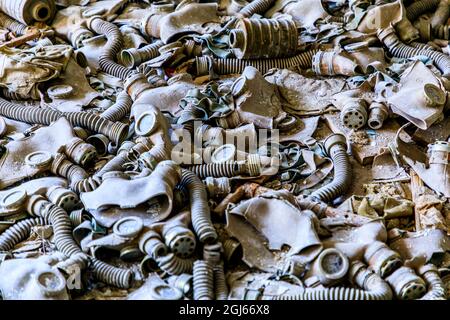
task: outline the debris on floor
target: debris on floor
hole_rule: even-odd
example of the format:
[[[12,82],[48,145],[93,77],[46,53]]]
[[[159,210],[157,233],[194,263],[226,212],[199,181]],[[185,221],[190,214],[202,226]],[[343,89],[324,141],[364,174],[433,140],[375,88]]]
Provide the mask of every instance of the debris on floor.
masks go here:
[[[6,300],[34,299],[89,300],[404,300],[450,300],[450,3],[446,0],[162,0],[0,0],[0,298]]]

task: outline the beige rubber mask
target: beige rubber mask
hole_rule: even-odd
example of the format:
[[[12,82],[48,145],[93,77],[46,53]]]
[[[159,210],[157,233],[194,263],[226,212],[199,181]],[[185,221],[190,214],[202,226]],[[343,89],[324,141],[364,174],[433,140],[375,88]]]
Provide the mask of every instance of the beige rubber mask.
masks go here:
[[[247,123],[254,123],[256,127],[270,129],[274,128],[274,121],[276,118],[280,119],[286,116],[285,112],[282,111],[280,99],[278,97],[275,86],[267,81],[257,69],[252,67],[246,67],[241,76],[233,84],[231,89],[235,102],[237,112],[242,122]]]
[[[442,113],[446,98],[445,90],[441,82],[435,74],[420,61],[416,61],[412,66],[403,73],[398,86],[398,91],[387,99],[394,113],[402,116],[421,129],[425,130],[442,117]]]
[[[301,256],[305,262],[313,260],[321,250],[322,246],[316,231],[319,222],[315,215],[308,211],[302,212],[293,205],[289,200],[294,201],[288,192],[281,191],[279,192],[269,192],[257,197],[242,202],[238,205],[231,209],[227,217],[227,230],[240,241],[243,247],[244,260],[247,264],[255,266],[263,270],[268,270],[263,261],[269,262],[271,260],[270,255],[266,252],[267,258],[263,258],[259,257],[268,249],[271,255],[271,250],[281,250],[283,245],[289,245],[290,249],[288,255],[294,255]],[[229,221],[230,215],[235,215],[245,218],[240,223],[248,224],[249,228],[255,230],[248,234],[237,233],[235,222]],[[259,239],[266,239],[261,243],[257,244],[257,248],[252,244]],[[257,250],[260,245],[268,246],[264,251]],[[252,233],[259,234],[258,238],[254,238]],[[244,239],[249,237],[253,239]]]
[[[145,91],[136,98],[131,111],[131,116],[137,119],[145,112],[148,111],[148,105],[154,106],[162,111],[168,111],[175,115],[177,115],[181,110],[179,107],[179,101],[185,97],[189,90],[197,88],[201,89],[202,87],[195,84],[189,74],[181,74],[170,79],[167,86],[160,87]]]
[[[429,153],[428,155],[419,150],[415,145],[404,142],[399,136],[402,131],[403,127],[399,131],[392,147],[398,157],[412,168],[423,181],[429,187],[439,194],[441,194],[448,198],[450,197],[450,168],[448,163],[449,161],[450,147],[448,142],[444,141],[437,141],[433,144],[429,145]]]
[[[71,47],[67,45],[54,45],[52,46],[46,46],[23,50],[19,49],[4,47],[0,47],[0,86],[6,88],[11,92],[13,92],[21,96],[35,99],[39,99],[38,84],[46,82],[59,76],[67,66],[69,59],[73,52]]]
[[[384,71],[387,65],[385,58],[385,53],[383,48],[369,46],[367,42],[357,42],[345,46],[344,49],[349,56],[362,68],[364,74],[371,73],[375,71]]]
[[[295,1],[283,0],[278,0],[275,4],[273,9],[268,11],[268,14],[273,12],[273,10],[275,7],[282,8],[283,13],[291,15],[293,18],[301,27],[308,28],[314,27],[315,23],[320,19],[323,19],[329,15],[324,9],[320,0],[299,0]]]
[[[82,111],[84,107],[88,106],[95,98],[101,97],[101,94],[92,89],[85,75],[85,70],[76,63],[75,59],[71,58],[68,63],[65,71],[58,79],[51,82],[49,87],[47,90],[47,94],[52,101],[51,105],[56,109],[63,112],[73,112]]]
[[[60,0],[66,8],[58,10],[52,22],[51,26],[55,31],[58,36],[69,41],[75,48],[79,48],[83,46],[82,41],[92,37],[95,35],[86,27],[86,22],[91,16],[98,15],[104,17],[114,14],[121,9],[126,2],[126,0],[111,0],[95,2],[88,0]]]
[[[345,216],[340,216],[321,219],[321,225],[332,233],[331,237],[323,239],[323,246],[326,248],[336,248],[342,252],[351,260],[362,260],[366,247],[375,241],[385,242],[387,237],[386,229],[381,219],[371,219],[361,216],[349,213]]]
[[[191,3],[183,5],[176,11],[165,16],[159,21],[160,31],[160,38],[165,43],[169,43],[181,36],[187,34],[199,34],[212,33],[220,30],[220,24],[221,20],[218,14],[218,6],[214,3]]]
[[[417,232],[410,232],[399,229],[392,229],[389,233],[390,247],[399,253],[404,260],[406,266],[413,267],[419,267],[427,263],[433,263],[439,265],[443,260],[446,252],[450,251],[450,242],[448,237],[445,232],[439,229],[427,229]]]
[[[144,203],[151,203],[158,208],[157,212],[161,219],[168,216],[172,209],[173,190],[180,179],[179,167],[171,161],[165,161],[158,164],[154,171],[148,176],[132,179],[125,174],[118,172],[112,172],[104,175],[102,184],[95,190],[91,192],[82,193],[80,197],[84,205],[87,210],[99,210],[97,209],[113,206],[118,206],[124,209],[133,208]],[[121,196],[117,198],[117,190],[121,190]]]
[[[406,11],[401,1],[399,0],[393,2],[371,7],[369,9],[359,23],[357,30],[364,33],[374,33],[379,29],[383,29],[390,26],[391,24],[394,25],[398,23],[403,20],[407,20],[406,15]]]
[[[65,118],[61,118],[49,126],[40,128],[33,132],[30,136],[20,140],[8,142],[5,146],[5,152],[0,159],[0,190],[17,182],[26,178],[30,178],[39,173],[49,169],[52,162],[53,158],[58,152],[60,148],[65,146],[71,140],[76,137],[70,124]]]
[[[342,91],[346,87],[346,82],[340,78],[331,78],[323,80],[305,77],[295,72],[286,69],[269,72],[265,77],[267,81],[277,85],[282,99],[287,102],[282,105],[287,112],[297,115],[316,115],[321,114],[332,109],[331,102],[333,95]]]

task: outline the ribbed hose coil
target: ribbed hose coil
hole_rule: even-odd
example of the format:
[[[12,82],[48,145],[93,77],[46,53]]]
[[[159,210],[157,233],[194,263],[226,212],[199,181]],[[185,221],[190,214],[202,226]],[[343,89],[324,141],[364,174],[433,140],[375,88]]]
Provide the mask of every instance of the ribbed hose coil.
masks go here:
[[[71,183],[71,189],[78,194],[86,192],[90,192],[95,190],[99,187],[101,183],[101,179],[99,177],[93,176],[94,177],[90,177]]]
[[[342,287],[330,287],[332,288],[314,289],[310,288],[306,288],[303,293],[295,295],[287,296],[275,296],[273,300],[386,300],[378,297],[379,295],[359,289]]]
[[[54,45],[53,44],[53,43],[49,38],[45,37],[45,38],[35,40],[34,43],[34,47],[37,48],[41,48]]]
[[[208,203],[207,192],[205,186],[196,174],[191,171],[182,168],[182,175],[180,184],[183,188],[188,189],[191,208],[191,218],[194,231],[202,243],[212,243],[216,241],[218,237],[217,233],[212,223],[211,218],[210,209]]]
[[[412,42],[409,44],[411,47],[427,50],[436,50],[433,47],[427,44],[419,42]]]
[[[411,58],[419,55],[426,56],[432,60],[437,67],[443,74],[444,77],[450,77],[450,57],[438,51],[428,50],[417,48],[412,47],[401,42],[396,35],[395,30],[391,27],[387,28],[382,30],[379,30],[377,34],[379,39],[388,49],[389,53],[395,57],[402,58]]]
[[[9,91],[10,90],[6,88],[2,88],[1,90],[2,92],[2,97],[3,97],[9,100],[24,101],[28,100],[32,100],[32,98],[30,97],[25,97],[15,92]]]
[[[336,144],[330,148],[330,156],[332,160],[334,167],[334,176],[332,182],[314,191],[310,196],[324,202],[329,202],[342,195],[347,191],[351,184],[352,178],[352,170],[345,146],[341,144]]]
[[[194,262],[193,269],[193,286],[194,300],[214,300],[215,296],[214,285],[214,272],[213,268],[210,263],[203,260],[198,260]]]
[[[152,170],[156,167],[157,164],[161,162],[166,160],[170,160],[172,148],[171,144],[166,142],[164,139],[160,139],[151,149],[151,150],[146,152],[141,155],[138,161],[140,168],[148,168]]]
[[[41,217],[36,218],[32,218],[26,219],[16,223],[10,227],[0,234],[0,251],[9,251],[13,249],[17,244],[28,238],[31,232],[32,227],[37,226],[47,225],[48,224],[47,220]]]
[[[75,228],[79,226],[84,220],[85,210],[83,209],[77,209],[79,210],[75,210],[70,213],[69,217],[72,223],[72,227]]]
[[[30,95],[23,95],[16,92],[10,91],[6,88],[1,88],[1,96],[6,99],[10,100],[21,101],[34,100],[34,98]]]
[[[223,246],[221,242],[218,242],[210,244],[205,244],[203,247],[203,260],[204,260],[210,263],[214,266],[220,263],[223,250]]]
[[[262,73],[265,73],[274,68],[283,69],[290,69],[296,67],[307,69],[312,67],[313,57],[319,50],[313,49],[288,58],[264,59],[251,59],[247,60],[243,59],[212,59],[208,57],[196,57],[196,70],[198,76],[205,75],[209,73],[210,62],[213,64],[213,69],[218,75],[235,74],[241,74],[247,66],[251,66],[257,69]]]
[[[123,50],[121,53],[121,61],[125,66],[129,68],[133,68],[139,66],[139,65],[160,55],[159,49],[164,45],[164,41],[158,40],[153,43],[143,47],[139,49],[132,48],[132,49]]]
[[[226,280],[223,263],[222,263],[215,266],[214,267],[214,284],[215,296],[216,300],[227,300],[229,292]]]
[[[191,166],[187,169],[196,174],[199,178],[204,179],[208,177],[213,177],[217,178],[222,177],[232,177],[241,175],[246,173],[246,168],[245,164],[234,162],[227,162],[223,163],[214,163],[198,165]]]
[[[304,288],[301,293],[293,295],[283,295],[270,297],[274,300],[391,300],[393,296],[392,291],[388,283],[383,280],[380,276],[370,271],[360,262],[356,262],[351,265],[349,272],[349,275],[354,278],[352,281],[362,289],[343,287],[317,288]]]
[[[179,275],[185,273],[189,274],[192,273],[194,260],[190,259],[185,259],[178,257],[172,253],[168,253],[170,254],[164,256],[156,258],[156,261],[160,269],[170,275]]]
[[[49,222],[53,229],[53,241],[55,244],[57,249],[69,258],[71,258],[78,264],[79,268],[83,269],[89,264],[89,257],[83,252],[74,239],[72,233],[72,223],[69,216],[65,210],[47,200],[43,196],[35,195],[29,198],[27,206],[28,212],[34,216],[43,218]]]
[[[241,19],[230,33],[230,44],[237,59],[243,59],[277,58],[294,56],[297,52],[298,44],[298,34],[295,22],[287,19]]]
[[[201,110],[197,108],[191,103],[187,103],[187,104],[183,109],[180,114],[179,118],[177,120],[177,124],[183,125],[183,129],[192,134],[194,134],[194,121],[198,121],[204,117],[204,111]]]
[[[100,116],[101,117],[110,121],[113,122],[119,121],[119,120],[123,119],[126,115],[130,113],[133,102],[131,98],[126,92],[122,91],[118,96],[115,104],[114,104],[102,113]]]
[[[298,197],[296,200],[296,203],[301,210],[310,210],[314,212],[318,217],[323,217],[329,207],[326,203],[323,202],[313,198],[309,196],[301,196],[301,198]]]
[[[163,77],[157,74],[152,74],[147,76],[147,80],[149,84],[156,88],[159,87],[165,86],[167,85],[167,81],[162,78]]]
[[[92,271],[95,278],[100,281],[113,286],[124,289],[128,289],[131,285],[133,274],[131,270],[119,268],[108,264],[104,262],[94,258],[92,258],[90,268]]]
[[[255,0],[243,7],[239,12],[240,15],[244,17],[250,17],[255,14],[264,14],[267,10],[271,8],[275,2],[275,0]]]
[[[64,154],[57,154],[54,159],[51,166],[51,172],[56,175],[66,178],[69,182],[70,189],[75,192],[79,194],[83,192],[89,192],[94,190],[98,188],[101,183],[101,178],[94,175],[91,178],[83,168],[79,166],[74,164],[68,160]]]
[[[50,222],[53,228],[53,232],[54,236],[53,240],[58,250],[65,254],[66,256],[70,257],[76,254],[83,253],[73,238],[72,231],[72,224],[69,215],[61,208],[49,202],[46,203],[44,211],[43,209],[40,214]],[[85,256],[85,264],[86,266],[89,257]]]
[[[439,4],[440,0],[420,0],[422,1],[417,1],[412,4],[406,8],[406,17],[412,22],[413,22],[421,15],[427,12],[435,10]]]
[[[6,251],[10,250],[18,243],[26,239],[29,235],[33,226],[51,224],[53,229],[54,238],[53,239],[58,250],[70,258],[60,266],[76,263],[83,268],[90,262],[92,263],[91,267],[99,280],[111,285],[114,285],[120,288],[129,288],[132,274],[130,270],[116,268],[100,261],[95,259],[90,259],[78,246],[72,236],[72,223],[67,213],[61,208],[42,198],[40,201],[40,211],[33,214],[39,214],[40,217],[24,220],[12,226],[0,235],[0,251]]]
[[[17,36],[21,36],[25,34],[27,30],[27,26],[11,18],[7,15],[1,12],[0,13],[0,26],[12,32]]]
[[[11,119],[28,123],[35,124],[49,125],[60,118],[65,117],[73,126],[77,126],[106,135],[109,139],[119,145],[125,140],[128,133],[128,125],[118,122],[112,122],[92,113],[82,112],[61,112],[49,109],[44,109],[32,107],[26,107],[14,104],[0,98],[0,115],[4,116]]]
[[[446,25],[440,25],[433,29],[434,37],[438,39],[442,39],[449,40],[450,36],[450,30],[449,26],[445,24]],[[433,50],[435,50],[434,47]]]
[[[99,17],[95,17],[89,22],[90,29],[98,34],[105,35],[107,39],[107,42],[104,46],[102,53],[100,54],[99,61],[100,68],[106,73],[118,78],[125,80],[132,75],[137,72],[115,62],[115,59],[123,47],[123,42],[122,35],[118,27],[112,23],[103,20]]]

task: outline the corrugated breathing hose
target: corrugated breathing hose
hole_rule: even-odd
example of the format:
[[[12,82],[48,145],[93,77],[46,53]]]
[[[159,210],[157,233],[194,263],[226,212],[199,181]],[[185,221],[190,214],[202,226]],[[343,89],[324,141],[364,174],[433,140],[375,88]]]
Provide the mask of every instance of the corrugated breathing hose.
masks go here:
[[[119,150],[119,151],[116,156],[106,163],[95,175],[99,177],[102,177],[105,173],[113,171],[122,171],[123,169],[123,165],[129,161],[128,155],[131,148],[129,149]]]
[[[133,278],[133,272],[128,269],[124,269],[116,267],[94,258],[91,258],[91,265],[88,267],[92,270],[94,277],[100,281],[113,286],[124,289],[128,289],[131,285]]]
[[[198,165],[191,166],[187,169],[196,174],[199,178],[204,179],[208,177],[213,177],[217,178],[222,177],[232,177],[241,175],[247,172],[245,164],[243,164],[236,162],[229,162],[231,163],[225,162],[227,163],[214,163]]]
[[[310,196],[324,202],[329,202],[342,195],[347,191],[351,184],[352,178],[352,170],[347,153],[347,146],[346,137],[341,134],[333,134],[328,136],[324,142],[324,146],[327,153],[331,158],[334,166],[334,176],[332,182],[314,191]]]
[[[4,231],[0,236],[0,251],[9,251],[14,248],[15,245],[28,238],[31,232],[32,227],[36,226],[40,226],[48,224],[47,219],[40,217],[32,218],[26,219],[16,223]]]
[[[53,161],[51,165],[51,172],[56,175],[66,178],[68,180],[70,188],[75,192],[79,194],[83,192],[89,192],[94,190],[98,188],[101,183],[101,178],[95,175],[91,177],[88,174],[83,168],[77,165],[70,162],[64,154],[59,153],[55,156]]]
[[[182,175],[180,185],[188,190],[189,194],[191,209],[191,218],[194,231],[202,243],[212,243],[216,241],[218,237],[216,230],[212,223],[206,188],[202,182],[196,174],[186,169],[182,169]]]
[[[299,195],[296,199],[296,203],[298,207],[302,210],[310,210],[314,212],[318,217],[322,217],[325,216],[327,211],[330,207],[325,203],[309,196]]]
[[[272,6],[276,1],[277,0],[255,0],[243,7],[239,12],[240,15],[244,17],[250,17],[254,14],[264,14],[267,10],[271,8]]]
[[[359,262],[354,262],[350,267],[349,273],[353,279],[352,281],[363,289],[343,287],[317,288],[304,288],[301,293],[293,295],[284,295],[271,297],[274,300],[392,300],[392,292],[389,284],[376,274],[369,271],[363,263]]]
[[[27,25],[31,25],[36,22],[49,22],[54,16],[56,12],[56,5],[55,0],[0,0],[0,10],[9,16],[18,21]]]
[[[89,265],[96,277],[101,281],[111,285],[117,286],[121,288],[128,288],[132,278],[132,272],[127,269],[120,269],[95,259],[91,258],[82,251],[73,238],[72,231],[72,223],[69,216],[66,211],[48,201],[42,196],[36,195],[29,198],[27,206],[29,213],[42,219],[37,222],[49,221],[53,228],[54,237],[54,241],[58,250],[69,257],[69,261],[78,265],[81,269],[85,269]],[[23,230],[29,230],[23,227],[20,228]]]
[[[435,50],[434,48],[427,44],[419,42],[411,42],[409,45],[412,47],[421,49],[430,50]]]
[[[27,30],[27,26],[11,18],[7,15],[1,12],[0,13],[0,26],[12,32],[17,36],[21,36],[25,34]]]
[[[121,79],[125,81],[127,78],[136,73],[137,72],[115,62],[115,59],[123,47],[123,42],[122,35],[118,27],[112,23],[105,21],[100,17],[96,16],[88,21],[88,27],[90,29],[98,34],[105,35],[107,39],[107,42],[104,46],[102,53],[100,54],[99,61],[100,68],[106,73]]]
[[[122,171],[123,169],[123,165],[129,161],[128,157],[126,152],[121,152],[105,164],[95,175],[99,177],[102,177],[105,173],[113,171]]]
[[[193,269],[193,290],[194,300],[212,300],[215,298],[214,283],[214,271],[213,267],[209,262],[202,260],[198,260],[194,262]]]
[[[191,259],[184,259],[177,257],[174,253],[169,253],[169,254],[161,257],[157,257],[156,260],[160,269],[170,275],[178,275],[186,273],[188,274],[192,273],[194,261]]]
[[[224,266],[223,263],[221,263],[214,266],[214,280],[215,296],[216,300],[227,300],[228,298],[229,291],[227,285],[226,278],[224,270]]]
[[[142,153],[139,159],[139,164],[143,167],[149,168],[153,170],[157,164],[163,161],[171,159],[171,154],[173,146],[168,135],[166,131],[161,131],[151,136],[151,140],[153,145],[149,151]]]
[[[80,268],[83,269],[89,264],[89,257],[85,254],[82,251],[73,238],[72,233],[72,223],[69,216],[66,211],[47,200],[43,196],[35,195],[29,198],[27,206],[28,212],[34,216],[40,217],[48,221],[53,226],[54,241],[57,249],[68,257],[76,256]]]
[[[319,51],[313,48],[312,50],[306,51],[291,57],[286,58],[264,59],[213,59],[209,57],[196,57],[196,71],[198,76],[209,74],[211,64],[215,72],[220,75],[233,74],[241,74],[247,66],[251,66],[257,69],[262,73],[265,73],[271,69],[275,68],[284,69],[288,69],[296,67],[307,69],[312,67],[313,56]]]
[[[129,68],[133,68],[139,66],[139,65],[160,55],[159,49],[164,45],[164,41],[158,40],[142,48],[137,49],[133,48],[121,51],[121,60],[124,65]]]
[[[27,97],[25,97],[15,92],[9,91],[10,90],[6,88],[2,88],[1,91],[1,96],[9,100],[23,101],[33,99],[31,96]]]
[[[441,52],[412,47],[401,42],[396,35],[395,30],[391,27],[387,28],[378,30],[377,35],[379,39],[387,48],[390,54],[395,57],[402,58],[411,58],[420,55],[425,56],[432,60],[437,67],[443,74],[444,77],[450,77],[450,57],[446,55]]]
[[[428,292],[422,297],[418,300],[447,300],[446,288],[441,278],[440,277],[439,272],[436,266],[432,264],[427,264],[418,269],[419,274],[425,281],[428,287]]]
[[[32,107],[26,107],[14,104],[5,100],[0,98],[0,115],[11,119],[28,123],[37,124],[48,125],[62,117],[65,117],[74,127],[76,126],[84,128],[88,130],[101,133],[108,137],[112,141],[119,145],[125,140],[128,134],[128,125],[118,122],[112,122],[92,113],[82,112],[61,112],[49,109],[44,109]]]
[[[122,91],[118,96],[116,101],[113,105],[103,112],[100,116],[101,117],[110,121],[114,122],[118,121],[122,119],[128,114],[130,113],[133,102],[130,96],[124,91]]]
[[[441,0],[420,0],[422,1],[417,1],[412,4],[406,8],[406,17],[412,22],[413,22],[421,15],[427,12],[435,10],[438,5],[439,5],[440,1]]]

